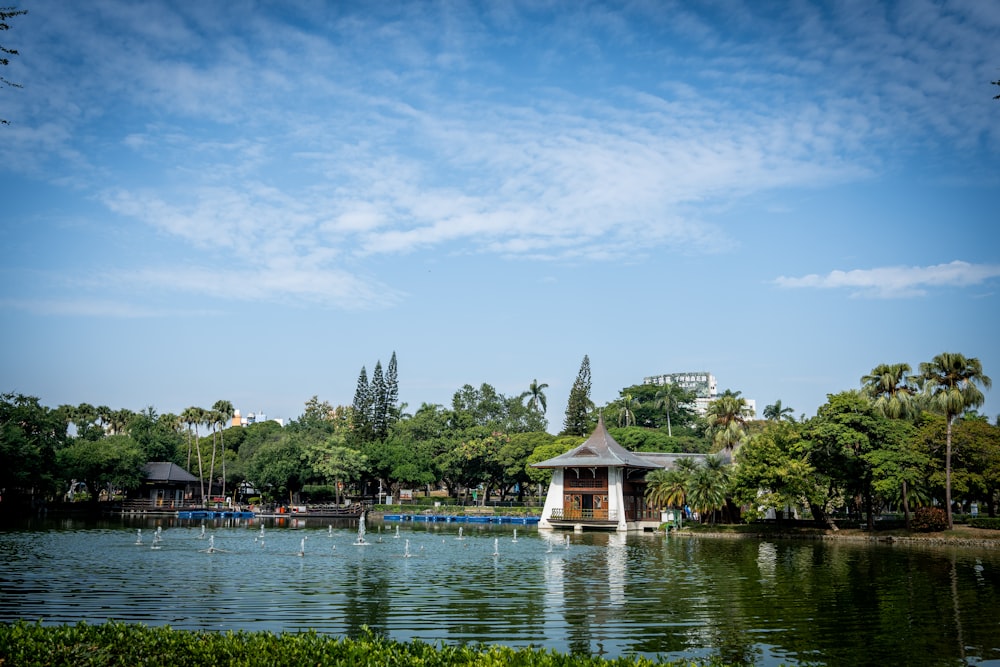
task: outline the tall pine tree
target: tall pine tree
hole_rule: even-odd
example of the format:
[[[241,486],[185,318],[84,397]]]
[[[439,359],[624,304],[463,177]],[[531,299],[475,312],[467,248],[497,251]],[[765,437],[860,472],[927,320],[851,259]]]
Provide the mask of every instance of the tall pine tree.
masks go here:
[[[371,417],[372,433],[374,441],[384,441],[388,435],[387,404],[387,391],[382,369],[381,362],[377,361],[373,371],[369,392],[371,403]]]
[[[396,354],[394,350],[387,368],[385,377],[386,393],[386,407],[388,426],[390,427],[399,420],[400,414],[398,403],[398,375]]]
[[[589,357],[585,355],[583,359],[576,379],[571,388],[568,400],[562,435],[568,435],[585,436],[589,434],[590,428],[588,414],[593,405],[590,398],[591,380]]]
[[[372,400],[367,375],[366,368],[363,366],[360,372],[351,413],[351,431],[350,438],[355,447],[359,446],[372,440]]]

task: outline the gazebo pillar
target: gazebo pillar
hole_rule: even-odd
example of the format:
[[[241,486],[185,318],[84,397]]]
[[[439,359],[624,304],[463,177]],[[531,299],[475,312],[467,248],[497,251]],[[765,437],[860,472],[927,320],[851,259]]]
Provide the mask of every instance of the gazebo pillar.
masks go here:
[[[551,529],[552,525],[549,521],[552,515],[554,509],[563,509],[564,468],[554,468],[552,471],[552,479],[549,485],[544,506],[538,527]]]

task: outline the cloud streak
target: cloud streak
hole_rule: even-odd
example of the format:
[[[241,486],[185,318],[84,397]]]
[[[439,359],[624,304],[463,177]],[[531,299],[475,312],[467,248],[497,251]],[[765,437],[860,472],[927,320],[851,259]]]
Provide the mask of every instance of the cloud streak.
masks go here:
[[[777,277],[773,283],[782,288],[840,289],[851,289],[852,295],[881,298],[895,298],[925,296],[930,288],[967,287],[983,284],[1000,276],[1000,264],[973,264],[958,260],[948,263],[922,267],[918,266],[901,266],[851,270],[847,271],[835,270],[825,275],[811,274],[800,277]]]

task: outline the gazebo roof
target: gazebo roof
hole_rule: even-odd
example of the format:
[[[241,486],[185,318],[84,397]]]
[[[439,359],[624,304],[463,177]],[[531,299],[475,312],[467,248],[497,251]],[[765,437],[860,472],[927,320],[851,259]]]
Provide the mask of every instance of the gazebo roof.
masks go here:
[[[561,455],[532,465],[537,468],[601,467],[613,466],[646,469],[660,468],[661,466],[627,450],[614,440],[608,432],[601,414],[596,428],[586,441],[572,450]]]
[[[198,482],[199,478],[193,475],[181,467],[171,462],[148,462],[144,468],[147,482],[156,483],[189,483]]]

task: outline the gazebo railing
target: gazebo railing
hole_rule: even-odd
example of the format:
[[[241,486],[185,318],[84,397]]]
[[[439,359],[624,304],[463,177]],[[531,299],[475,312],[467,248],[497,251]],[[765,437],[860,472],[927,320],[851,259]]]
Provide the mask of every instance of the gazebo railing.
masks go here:
[[[589,520],[600,521],[618,521],[618,515],[617,510],[599,509],[576,509],[554,508],[551,516],[551,520],[581,520],[585,521]]]

